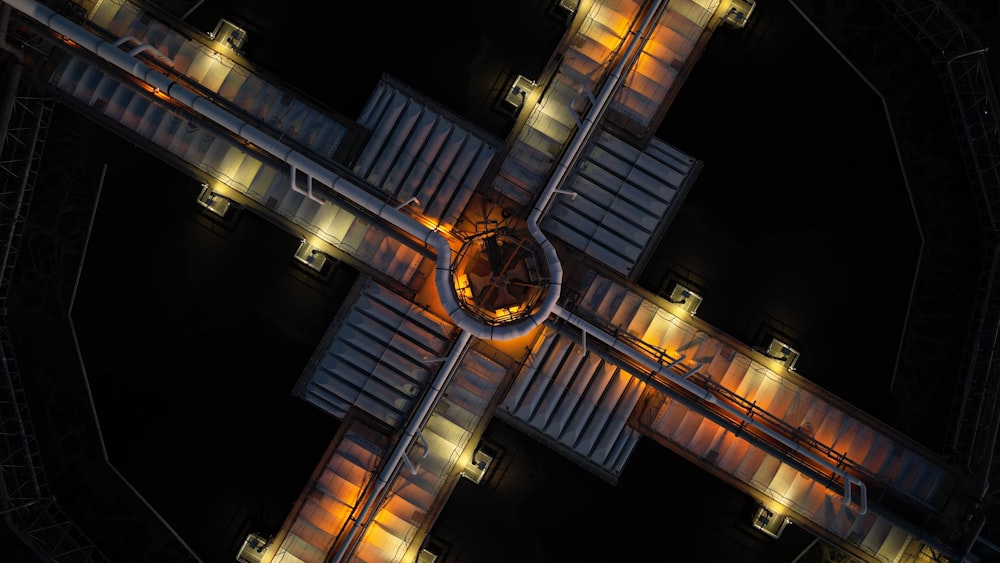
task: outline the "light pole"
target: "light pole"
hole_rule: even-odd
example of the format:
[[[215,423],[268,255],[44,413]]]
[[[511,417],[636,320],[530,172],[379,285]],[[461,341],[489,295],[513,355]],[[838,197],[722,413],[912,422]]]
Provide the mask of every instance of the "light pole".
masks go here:
[[[951,57],[945,64],[950,67],[951,63],[956,60],[960,58],[977,54],[983,54],[989,51],[989,47],[985,47],[973,50]]]

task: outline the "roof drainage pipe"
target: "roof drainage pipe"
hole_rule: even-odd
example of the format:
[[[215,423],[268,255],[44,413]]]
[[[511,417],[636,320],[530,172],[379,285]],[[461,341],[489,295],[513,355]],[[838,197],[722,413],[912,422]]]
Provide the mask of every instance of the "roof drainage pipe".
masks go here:
[[[538,223],[567,173],[573,166],[584,143],[588,141],[592,131],[608,106],[636,52],[643,44],[647,35],[652,31],[652,26],[665,5],[666,1],[658,1],[651,6],[638,30],[634,35],[620,60],[592,105],[591,109],[580,122],[579,129],[555,169],[528,218],[529,229],[539,242],[548,248],[553,248],[540,229]],[[558,257],[554,259],[558,264]]]
[[[435,229],[431,229],[396,208],[383,198],[375,197],[364,187],[339,175],[212,102],[156,69],[150,67],[114,44],[104,40],[34,0],[8,0],[7,4],[64,36],[109,63],[121,69],[266,152],[290,165],[293,187],[296,169],[310,176],[308,196],[317,201],[327,201],[313,191],[314,178],[328,188],[434,248],[437,254],[435,279],[442,304],[457,326],[477,337],[489,340],[505,340],[525,335],[547,318],[558,297],[558,291],[551,291],[540,307],[522,322],[498,326],[491,325],[471,316],[461,308],[452,287],[451,274],[452,251],[448,239]],[[550,243],[545,242],[549,270],[561,279],[561,266]],[[533,233],[541,234],[535,226]],[[134,50],[135,55],[143,50]]]
[[[859,515],[867,514],[867,495],[865,483],[825,458],[806,448],[796,441],[759,422],[747,413],[745,409],[740,409],[728,403],[720,401],[707,389],[688,379],[690,373],[676,374],[670,369],[676,362],[665,365],[632,347],[605,331],[558,305],[553,312],[569,324],[599,339],[611,349],[620,352],[637,364],[645,367],[653,376],[664,375],[667,379],[704,402],[713,404],[747,425],[761,431],[769,438],[802,455],[831,473],[842,477],[844,488],[842,501],[846,504],[851,503],[854,485],[859,489]]]
[[[637,33],[632,38],[624,55],[606,81],[599,98],[595,100],[587,114],[579,123],[578,130],[555,168],[526,221],[528,230],[539,245],[545,257],[549,270],[549,282],[548,293],[536,312],[525,322],[516,325],[519,330],[508,338],[523,335],[539,326],[556,308],[561,292],[563,273],[562,265],[555,248],[542,231],[539,223],[567,174],[573,167],[583,146],[589,139],[596,124],[607,108],[635,53],[641,46],[666,2],[658,0],[648,11]],[[439,266],[438,275],[438,286],[442,283],[442,272]],[[452,296],[453,307],[458,307],[457,300]]]

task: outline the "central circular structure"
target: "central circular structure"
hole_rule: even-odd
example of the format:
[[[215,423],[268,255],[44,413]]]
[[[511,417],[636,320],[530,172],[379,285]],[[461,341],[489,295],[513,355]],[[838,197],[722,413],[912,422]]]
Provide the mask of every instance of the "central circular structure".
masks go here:
[[[452,282],[459,304],[467,313],[492,326],[514,322],[532,314],[549,289],[549,276],[540,247],[529,234],[504,227],[498,227],[476,233],[463,244],[452,267]]]

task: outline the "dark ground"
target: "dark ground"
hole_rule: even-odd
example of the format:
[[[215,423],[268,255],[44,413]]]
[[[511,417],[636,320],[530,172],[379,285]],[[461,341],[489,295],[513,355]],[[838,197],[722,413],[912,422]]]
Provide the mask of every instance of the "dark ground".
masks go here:
[[[168,537],[104,463],[87,396],[92,391],[110,460],[205,561],[231,561],[242,532],[281,521],[337,426],[287,394],[354,275],[347,270],[330,285],[310,284],[291,264],[296,237],[246,213],[231,231],[208,222],[194,203],[198,183],[60,108],[49,142],[11,297],[9,319],[50,481],[63,506],[114,561],[186,561],[183,547]],[[826,13],[821,2],[803,5],[816,14],[887,99],[914,200],[912,207],[892,149],[880,100],[784,2],[761,4],[750,29],[715,36],[659,131],[663,139],[707,164],[641,281],[655,291],[670,267],[690,271],[708,282],[701,317],[738,337],[750,339],[766,313],[801,338],[799,372],[936,449],[949,413],[941,404],[954,393],[954,354],[961,353],[971,285],[977,273],[983,245],[939,86],[929,64],[889,23],[851,20],[872,9],[844,2],[839,14]],[[452,541],[454,561],[488,560],[473,555],[485,543],[496,561],[596,560],[628,548],[636,560],[671,553],[681,560],[743,552],[745,561],[786,561],[809,536],[795,527],[778,543],[747,533],[747,498],[660,447],[643,442],[615,488],[496,421],[487,432],[508,446],[505,473],[479,489],[464,481],[439,518],[435,533]],[[383,70],[472,118],[485,109],[457,94],[448,68],[466,68],[475,61],[503,73],[492,57],[513,43],[507,11],[472,27],[458,9],[441,10],[449,35],[403,39],[403,24],[431,14],[414,6],[397,19],[355,12],[315,30],[304,5],[286,3],[276,17],[256,20],[293,33],[267,32],[254,60],[302,78],[300,85],[346,116],[354,118]],[[74,314],[91,388],[83,385],[66,315],[103,163],[108,165]],[[951,288],[946,307],[920,307],[910,317],[911,340],[889,393],[918,252],[923,290],[938,297],[943,284]],[[319,56],[342,78],[335,89],[316,88],[321,79],[302,70]],[[351,57],[388,39],[397,36],[404,60]],[[370,26],[369,44],[347,41],[347,28]],[[220,5],[206,5],[188,19],[215,22]],[[466,526],[478,518],[489,533],[479,544]],[[530,45],[547,54],[552,50],[544,28]],[[516,72],[530,74],[544,62],[526,60]],[[503,482],[532,486],[509,494]],[[923,247],[911,209],[917,208]],[[516,3],[531,14],[534,2]],[[651,505],[658,517],[642,517]]]

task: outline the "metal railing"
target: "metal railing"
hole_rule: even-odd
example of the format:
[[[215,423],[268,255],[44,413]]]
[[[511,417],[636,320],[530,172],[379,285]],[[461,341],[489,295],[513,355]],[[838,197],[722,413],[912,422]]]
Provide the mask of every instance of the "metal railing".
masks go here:
[[[32,193],[38,172],[54,103],[50,98],[38,94],[27,82],[21,81],[7,111],[11,112],[0,156],[0,232],[4,244],[0,261],[0,457],[0,511],[6,524],[40,560],[98,562],[109,561],[60,507],[49,490],[42,466],[40,450],[32,426],[28,405],[17,367],[6,321],[6,303]]]

